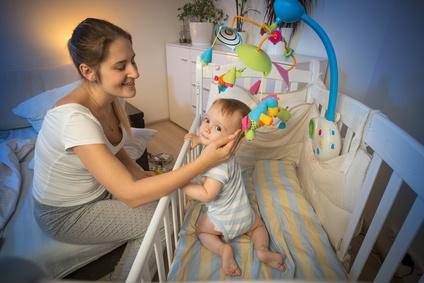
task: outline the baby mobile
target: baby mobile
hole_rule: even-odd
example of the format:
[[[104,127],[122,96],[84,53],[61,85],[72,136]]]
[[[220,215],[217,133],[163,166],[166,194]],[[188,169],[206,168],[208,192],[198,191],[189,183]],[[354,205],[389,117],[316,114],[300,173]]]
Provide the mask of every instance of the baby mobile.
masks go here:
[[[306,15],[304,7],[296,0],[275,0],[274,5],[276,20],[269,26],[265,23],[259,24],[245,17],[235,16],[229,26],[222,25],[218,29],[213,44],[200,55],[200,61],[204,66],[212,62],[212,49],[217,40],[235,51],[241,62],[249,68],[262,73],[264,78],[270,73],[273,64],[287,85],[289,84],[288,73],[296,67],[296,60],[293,49],[289,48],[285,39],[282,35],[278,25],[283,22],[292,23],[302,20],[316,32],[322,41],[326,50],[330,69],[330,80],[329,101],[325,118],[320,117],[311,119],[309,125],[309,135],[312,140],[315,156],[322,161],[338,156],[341,148],[339,131],[335,121],[335,112],[337,96],[337,87],[338,83],[337,64],[334,48],[327,34],[313,19]],[[247,141],[255,138],[254,130],[264,125],[271,125],[275,116],[280,120],[279,128],[283,129],[291,114],[284,108],[278,107],[278,97],[274,93],[261,99],[257,106],[242,120],[243,128]],[[236,18],[240,18],[260,28],[260,33],[263,37],[258,46],[244,43],[241,37],[233,27]],[[284,55],[293,59],[293,65],[286,70],[278,64],[271,61],[270,56],[260,48],[267,39],[276,45],[279,41],[283,41]],[[220,92],[224,92],[229,87],[234,87],[236,78],[240,76],[244,69],[238,69],[234,68],[215,78]],[[254,95],[258,94],[261,83],[259,79],[249,90]]]
[[[278,28],[278,23],[272,23],[269,27],[266,23],[260,24],[248,18],[241,16],[235,16],[231,22],[230,26],[222,25],[218,27],[215,38],[211,47],[205,50],[200,56],[200,62],[204,65],[209,64],[212,60],[212,50],[217,40],[237,53],[241,61],[249,68],[262,73],[263,77],[267,76],[270,72],[273,64],[287,85],[289,84],[288,72],[292,71],[296,65],[296,60],[293,49],[288,47],[286,39],[282,36],[281,29]],[[258,104],[247,116],[243,118],[243,129],[247,140],[252,140],[255,136],[254,131],[258,128],[264,125],[272,125],[274,120],[273,117],[278,117],[278,127],[282,129],[286,127],[285,123],[291,115],[287,109],[278,106],[278,95],[272,94],[265,97],[261,98]],[[260,28],[260,33],[263,37],[258,46],[245,43],[239,33],[233,28],[237,17]],[[283,41],[284,54],[286,58],[291,57],[293,61],[292,66],[287,70],[271,60],[267,53],[261,49],[262,45],[268,40],[275,44]],[[241,76],[245,68],[239,69],[234,67],[221,75],[214,78],[220,93],[225,91],[228,87],[233,87],[237,77]],[[251,86],[250,91],[251,95],[256,95],[260,92],[261,80],[259,80]]]

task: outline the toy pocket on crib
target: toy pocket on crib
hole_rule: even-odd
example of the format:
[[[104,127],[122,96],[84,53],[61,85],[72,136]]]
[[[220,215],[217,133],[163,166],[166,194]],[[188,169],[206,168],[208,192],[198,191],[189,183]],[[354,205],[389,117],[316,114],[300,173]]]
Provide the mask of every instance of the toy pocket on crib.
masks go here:
[[[343,237],[361,190],[365,177],[366,171],[371,160],[370,156],[366,151],[362,142],[362,133],[367,119],[367,115],[363,121],[352,142],[351,148],[348,152],[327,161],[319,161],[315,156],[311,139],[305,138],[300,156],[298,171],[299,179],[308,199],[312,205],[316,213],[321,224],[327,232],[331,243],[335,249],[339,248]]]

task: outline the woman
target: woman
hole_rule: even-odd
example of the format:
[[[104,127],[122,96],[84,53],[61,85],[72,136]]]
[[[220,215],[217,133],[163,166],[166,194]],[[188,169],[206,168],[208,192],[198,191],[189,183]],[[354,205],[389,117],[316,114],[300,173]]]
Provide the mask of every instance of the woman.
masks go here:
[[[56,106],[47,113],[36,143],[33,196],[35,200],[35,216],[41,227],[50,235],[59,240],[72,243],[87,244],[127,241],[127,246],[121,259],[110,278],[119,281],[125,280],[156,206],[156,200],[183,185],[199,174],[229,158],[236,147],[238,132],[219,140],[206,148],[198,159],[177,170],[153,177],[151,172],[145,172],[130,158],[122,147],[125,133],[130,135],[130,127],[125,113],[117,98],[130,98],[136,95],[135,80],[139,77],[130,34],[115,25],[103,20],[88,18],[80,23],[75,29],[68,43],[68,48],[74,64],[83,80],[80,86],[57,102]]]

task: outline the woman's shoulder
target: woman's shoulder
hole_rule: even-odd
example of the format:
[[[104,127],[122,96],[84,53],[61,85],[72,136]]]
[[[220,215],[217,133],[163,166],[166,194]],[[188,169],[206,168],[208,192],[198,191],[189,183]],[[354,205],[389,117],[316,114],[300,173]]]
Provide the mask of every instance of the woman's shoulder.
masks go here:
[[[55,125],[55,127],[60,125],[65,126],[70,123],[75,124],[86,125],[87,123],[99,125],[99,122],[97,120],[87,107],[81,104],[74,102],[63,104],[55,106],[47,112],[43,123]]]
[[[48,114],[55,116],[60,115],[64,115],[66,116],[74,114],[78,114],[78,113],[91,115],[91,113],[89,109],[83,105],[76,102],[69,102],[71,103],[67,103],[54,106],[53,108],[48,111]]]
[[[80,97],[83,97],[79,94],[83,91],[81,87],[78,87],[72,91],[68,94],[57,101],[56,102],[52,109],[50,109],[50,112],[62,114],[82,113],[91,114],[90,110],[85,106],[85,101]]]

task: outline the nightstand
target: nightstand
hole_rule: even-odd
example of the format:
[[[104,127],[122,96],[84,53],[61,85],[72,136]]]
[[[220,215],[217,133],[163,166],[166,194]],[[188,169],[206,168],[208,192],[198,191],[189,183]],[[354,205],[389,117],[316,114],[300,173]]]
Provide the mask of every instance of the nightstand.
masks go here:
[[[143,112],[132,105],[128,103],[126,103],[126,109],[131,127],[138,128],[143,128],[145,127],[144,118],[144,114]],[[145,171],[149,170],[148,157],[147,149],[146,149],[140,158],[136,160],[137,164],[139,164]]]

